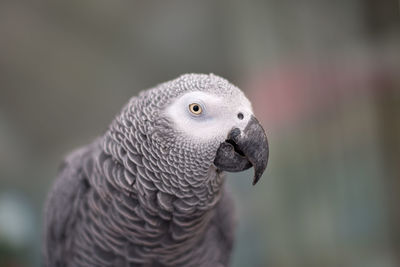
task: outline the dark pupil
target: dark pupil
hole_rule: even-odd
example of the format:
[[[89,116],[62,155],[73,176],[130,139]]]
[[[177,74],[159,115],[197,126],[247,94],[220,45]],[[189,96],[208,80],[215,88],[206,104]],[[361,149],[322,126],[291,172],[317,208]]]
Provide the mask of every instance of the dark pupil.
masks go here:
[[[238,113],[238,115],[237,115],[240,120],[242,120],[244,117],[243,113]]]
[[[198,112],[199,110],[199,106],[198,105],[194,105],[193,107],[193,111]]]

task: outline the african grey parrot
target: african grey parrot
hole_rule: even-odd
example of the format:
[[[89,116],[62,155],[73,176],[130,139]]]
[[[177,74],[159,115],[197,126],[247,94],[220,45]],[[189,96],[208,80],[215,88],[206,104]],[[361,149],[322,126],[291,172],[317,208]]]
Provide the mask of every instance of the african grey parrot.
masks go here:
[[[233,210],[230,196],[224,185],[224,171],[242,171],[253,166],[255,171],[253,185],[257,182],[266,168],[268,157],[268,145],[265,132],[253,114],[250,102],[238,88],[217,75],[187,74],[140,93],[138,97],[133,97],[112,122],[105,134],[90,144],[71,153],[65,160],[49,195],[45,209],[44,248],[45,266],[224,266],[228,266],[233,242]]]

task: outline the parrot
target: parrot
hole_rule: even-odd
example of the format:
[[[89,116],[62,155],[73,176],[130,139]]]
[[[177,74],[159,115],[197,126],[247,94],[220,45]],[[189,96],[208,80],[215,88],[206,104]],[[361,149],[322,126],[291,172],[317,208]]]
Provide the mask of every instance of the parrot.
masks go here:
[[[215,267],[229,266],[234,243],[235,219],[232,194],[225,183],[227,172],[239,172],[254,167],[253,186],[257,183],[267,167],[269,148],[265,131],[255,116],[250,102],[241,90],[227,80],[214,74],[192,74],[182,75],[172,80],[143,91],[131,98],[115,117],[105,131],[89,144],[73,151],[62,162],[55,180],[47,196],[44,211],[43,246],[43,263],[47,267],[91,266],[208,266]]]

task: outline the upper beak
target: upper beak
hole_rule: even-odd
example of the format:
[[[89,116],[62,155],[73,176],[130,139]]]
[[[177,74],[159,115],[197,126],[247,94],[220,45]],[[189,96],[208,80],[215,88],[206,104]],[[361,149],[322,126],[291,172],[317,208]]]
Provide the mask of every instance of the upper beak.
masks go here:
[[[253,186],[258,182],[266,168],[269,154],[268,141],[264,130],[256,118],[253,115],[243,132],[238,127],[231,130],[226,141],[221,144],[214,160],[214,165],[219,169],[224,171],[235,172],[246,170],[252,166],[254,167],[254,171]]]

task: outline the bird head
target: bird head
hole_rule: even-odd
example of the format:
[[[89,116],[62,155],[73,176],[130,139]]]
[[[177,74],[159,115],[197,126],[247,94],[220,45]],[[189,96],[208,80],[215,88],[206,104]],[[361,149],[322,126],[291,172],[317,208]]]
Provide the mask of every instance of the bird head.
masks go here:
[[[176,79],[158,86],[150,91],[151,98],[158,99],[154,102],[157,107],[154,113],[156,123],[152,127],[152,140],[164,151],[168,154],[174,154],[175,160],[184,170],[187,166],[191,170],[207,170],[211,167],[221,171],[235,172],[242,171],[254,166],[254,173],[253,184],[257,183],[266,168],[269,154],[267,138],[264,130],[254,115],[251,104],[241,90],[224,79],[216,75],[192,74],[186,74]],[[179,158],[178,154],[187,156]]]

